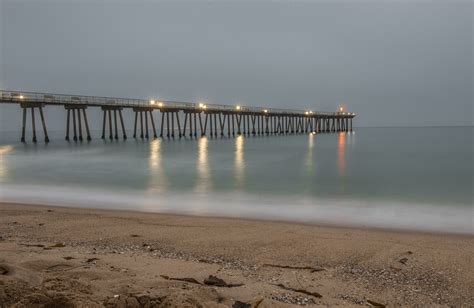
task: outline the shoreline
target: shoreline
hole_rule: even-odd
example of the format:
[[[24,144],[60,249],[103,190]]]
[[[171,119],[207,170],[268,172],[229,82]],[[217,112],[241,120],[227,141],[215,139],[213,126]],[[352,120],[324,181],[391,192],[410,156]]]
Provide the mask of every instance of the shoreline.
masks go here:
[[[73,205],[66,205],[46,204],[6,201],[0,201],[0,206],[5,205],[32,206],[46,209],[55,208],[74,211],[88,211],[109,213],[109,212],[122,215],[129,214],[145,214],[155,215],[172,218],[181,218],[211,219],[249,222],[258,223],[277,223],[310,227],[331,228],[340,230],[342,229],[375,232],[391,232],[404,234],[421,235],[444,236],[463,237],[470,238],[474,236],[474,233],[452,232],[426,230],[420,229],[396,228],[359,225],[341,224],[327,222],[290,220],[269,218],[263,218],[241,217],[206,214],[191,214],[175,212],[164,212],[144,211],[129,209],[117,209],[86,207],[88,206],[80,207]]]
[[[445,204],[415,203],[390,200],[338,199],[326,198],[266,196],[257,196],[245,193],[229,193],[225,192],[212,194],[196,192],[192,193],[173,192],[159,193],[152,191],[115,190],[111,191],[107,190],[72,186],[54,187],[38,185],[14,185],[6,184],[0,191],[4,203],[39,204],[72,208],[84,208],[85,203],[92,209],[136,211],[146,213],[163,213],[175,215],[185,215],[211,217],[223,217],[310,224],[356,228],[369,228],[393,230],[404,230],[410,232],[423,232],[441,234],[461,234],[474,235],[471,216],[472,212],[470,206],[458,204],[449,205]]]
[[[238,301],[263,307],[289,307],[293,304],[363,306],[380,304],[387,305],[474,305],[474,274],[472,268],[472,256],[474,252],[474,237],[470,235],[442,234],[381,229],[344,227],[261,220],[177,215],[118,210],[88,209],[38,205],[25,205],[0,203],[0,266],[8,271],[0,277],[0,301],[7,305],[58,304],[68,307],[87,305],[95,307],[128,305],[132,307],[167,306],[178,306],[230,307]],[[216,276],[232,286],[209,285],[209,276]]]

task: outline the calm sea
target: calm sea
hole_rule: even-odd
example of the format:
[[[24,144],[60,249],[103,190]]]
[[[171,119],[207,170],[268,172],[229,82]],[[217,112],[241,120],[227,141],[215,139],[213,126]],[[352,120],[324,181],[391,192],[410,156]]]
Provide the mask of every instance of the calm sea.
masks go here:
[[[0,142],[0,201],[6,201],[114,209],[126,209],[142,211],[271,219],[448,232],[474,233],[473,228],[473,127],[431,128],[360,128],[351,133],[287,136],[185,139],[181,140],[141,140],[111,141],[94,140],[89,143],[64,142],[62,133],[52,134],[52,143],[19,144],[17,134],[2,134]]]

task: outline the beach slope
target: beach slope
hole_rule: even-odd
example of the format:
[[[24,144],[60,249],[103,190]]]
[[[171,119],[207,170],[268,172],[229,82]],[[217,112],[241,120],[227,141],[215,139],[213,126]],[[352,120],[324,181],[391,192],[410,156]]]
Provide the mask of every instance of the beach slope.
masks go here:
[[[371,305],[435,305],[474,306],[474,277],[472,257],[474,253],[474,237],[470,235],[434,234],[373,229],[322,226],[264,221],[167,215],[148,213],[81,209],[13,204],[0,204],[0,307],[7,306],[29,307],[35,305],[70,307],[180,307],[184,306],[193,307],[267,307],[299,305],[342,305],[346,306]]]

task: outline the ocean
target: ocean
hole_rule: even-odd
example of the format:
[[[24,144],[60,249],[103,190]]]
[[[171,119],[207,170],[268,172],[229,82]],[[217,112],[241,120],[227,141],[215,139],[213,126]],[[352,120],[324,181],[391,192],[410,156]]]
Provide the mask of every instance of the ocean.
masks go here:
[[[323,224],[474,234],[473,183],[474,168],[473,163],[473,127],[427,127],[423,128],[358,128],[353,132],[302,135],[210,138],[163,140],[149,140],[133,139],[112,141],[96,139],[90,142],[65,142],[63,132],[50,133],[51,143],[20,144],[18,134],[5,133],[0,136],[0,201],[123,210],[279,220]]]

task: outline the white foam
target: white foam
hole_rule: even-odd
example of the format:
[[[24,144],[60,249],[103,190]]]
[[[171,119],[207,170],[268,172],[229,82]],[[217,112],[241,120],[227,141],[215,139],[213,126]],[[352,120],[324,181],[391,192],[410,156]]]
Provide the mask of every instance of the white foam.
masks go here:
[[[308,198],[292,198],[232,193],[206,194],[174,192],[161,193],[154,191],[139,192],[135,191],[112,191],[74,187],[59,187],[3,184],[0,188],[0,202],[10,202],[91,208],[182,214],[209,216],[219,216],[279,220],[342,225],[416,230],[455,233],[474,234],[473,221],[473,206],[417,204],[390,202],[376,202],[345,200],[332,200]]]

